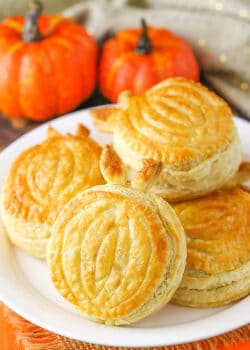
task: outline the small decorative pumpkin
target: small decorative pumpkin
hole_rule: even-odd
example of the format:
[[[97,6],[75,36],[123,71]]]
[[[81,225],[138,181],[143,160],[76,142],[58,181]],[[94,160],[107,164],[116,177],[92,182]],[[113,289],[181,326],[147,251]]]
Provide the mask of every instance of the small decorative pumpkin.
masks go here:
[[[97,44],[84,28],[58,15],[49,16],[41,15],[42,5],[38,0],[32,0],[26,18],[20,16],[7,18],[0,25],[0,111],[9,117],[24,117],[28,119],[39,121],[45,120],[57,115],[63,114],[73,109],[90,95],[95,87],[96,79],[96,65],[98,50]]]
[[[141,95],[148,89],[160,81],[171,77],[175,77],[179,76],[198,81],[199,77],[199,66],[191,48],[185,41],[164,28],[159,28],[147,27],[145,20],[142,20],[142,30],[138,29],[126,29],[121,31],[114,37],[104,43],[100,60],[99,71],[99,83],[100,89],[104,96],[113,102],[117,102],[118,94],[124,90],[130,90],[133,95]]]

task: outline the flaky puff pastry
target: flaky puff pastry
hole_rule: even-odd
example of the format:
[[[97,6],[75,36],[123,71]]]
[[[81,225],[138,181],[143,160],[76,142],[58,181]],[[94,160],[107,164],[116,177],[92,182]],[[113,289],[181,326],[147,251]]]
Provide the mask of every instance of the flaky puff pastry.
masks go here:
[[[187,239],[187,264],[182,283],[180,287],[175,294],[173,301],[180,304],[195,307],[206,307],[223,305],[242,298],[250,293],[250,194],[239,188],[235,188],[227,191],[216,192],[208,196],[203,198],[176,204],[174,208],[182,223],[186,233]]]
[[[101,147],[93,140],[88,136],[89,132],[84,126],[79,124],[75,135],[68,134],[64,136],[60,135],[56,130],[51,127],[48,128],[48,138],[42,143],[29,148],[19,155],[13,164],[5,181],[2,192],[1,204],[3,221],[10,239],[13,243],[27,252],[39,258],[45,258],[46,254],[46,246],[51,233],[51,229],[58,213],[68,200],[72,198],[78,192],[95,185],[104,183],[99,166],[99,160],[101,152]]]
[[[226,102],[202,85],[183,78],[171,78],[156,85],[150,89],[142,96],[132,96],[127,90],[119,96],[119,105],[117,109],[106,107],[102,110],[92,110],[93,119],[97,127],[107,124],[105,131],[113,130],[113,142],[114,148],[126,165],[133,170],[139,170],[143,158],[150,158],[163,163],[163,169],[158,181],[152,190],[169,201],[179,201],[203,195],[219,188],[235,174],[241,160],[241,149],[238,134],[232,118],[232,113]]]
[[[56,220],[47,251],[47,260],[51,278],[57,291],[71,303],[82,311],[84,315],[95,321],[109,325],[118,325],[129,324],[145,317],[161,308],[171,299],[181,280],[185,266],[186,254],[186,246],[184,230],[173,209],[162,199],[154,195],[145,192],[146,188],[157,178],[161,165],[152,160],[144,161],[143,169],[137,173],[131,184],[127,183],[126,170],[118,157],[108,145],[103,151],[101,159],[101,169],[108,184],[92,188],[82,192],[66,204]]]

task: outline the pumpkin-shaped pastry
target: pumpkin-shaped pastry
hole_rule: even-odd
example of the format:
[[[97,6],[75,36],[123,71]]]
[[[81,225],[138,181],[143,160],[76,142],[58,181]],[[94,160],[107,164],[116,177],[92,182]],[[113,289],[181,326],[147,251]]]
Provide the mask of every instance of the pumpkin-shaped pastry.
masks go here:
[[[133,170],[140,169],[143,158],[150,158],[163,163],[163,169],[157,182],[151,190],[170,201],[178,201],[206,194],[220,187],[233,176],[236,172],[241,160],[241,148],[238,134],[232,116],[231,110],[225,101],[199,83],[182,78],[171,78],[160,83],[151,88],[142,96],[134,96],[129,92],[124,92],[120,95],[118,108],[110,107],[92,111],[97,126],[101,127],[106,124],[113,130],[113,142],[114,148],[127,166]]]
[[[142,19],[142,29],[125,29],[117,33],[116,36],[106,41],[102,48],[99,66],[99,84],[101,92],[112,102],[116,102],[120,93],[125,90],[131,90],[134,95],[141,95],[148,89],[157,83],[165,79],[172,77],[185,77],[197,81],[199,78],[199,68],[198,63],[189,44],[182,39],[165,28],[147,27],[145,21]]]
[[[9,237],[13,243],[27,252],[39,258],[45,258],[47,243],[51,233],[52,226],[60,210],[65,204],[70,199],[77,193],[87,188],[104,182],[99,167],[99,159],[101,152],[101,147],[88,136],[88,130],[80,124],[75,135],[68,134],[64,136],[60,135],[55,129],[49,127],[48,132],[48,138],[42,143],[29,148],[18,156],[14,162],[4,183],[1,200],[2,216]]]
[[[101,169],[108,184],[95,187],[80,193],[67,203],[60,213],[55,223],[47,252],[47,260],[52,281],[60,294],[67,300],[82,311],[84,315],[95,321],[110,325],[118,325],[129,324],[145,317],[164,306],[171,298],[181,280],[185,265],[186,253],[186,247],[184,231],[172,207],[159,197],[145,192],[152,184],[159,174],[160,164],[152,160],[144,161],[144,167],[137,173],[130,186],[127,181],[126,172],[120,160],[108,145],[103,151],[101,158]]]
[[[45,120],[57,115],[60,115],[72,110],[90,95],[95,87],[96,77],[97,44],[84,28],[71,21],[57,15],[41,15],[41,3],[37,0],[33,0],[30,4],[30,8],[26,18],[20,16],[8,18],[0,24],[0,111],[9,117],[24,117],[37,121]]]
[[[174,301],[179,304],[196,307],[206,307],[223,305],[244,297],[250,293],[250,194],[242,189],[236,187],[226,191],[216,192],[200,199],[176,204],[174,208],[184,227],[187,238],[187,263],[182,283],[180,287],[175,294]]]

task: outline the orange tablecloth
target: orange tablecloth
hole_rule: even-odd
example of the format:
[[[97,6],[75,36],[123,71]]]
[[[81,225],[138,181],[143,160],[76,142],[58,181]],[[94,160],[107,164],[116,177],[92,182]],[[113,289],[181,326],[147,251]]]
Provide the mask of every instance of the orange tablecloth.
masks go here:
[[[110,349],[115,350],[119,348],[113,348],[102,346],[98,346],[78,341],[73,340],[57,335],[32,324],[16,314],[7,307],[0,303],[0,350],[106,350]],[[213,338],[183,345],[155,348],[151,349],[163,350],[250,350],[250,324],[249,324],[236,330]]]

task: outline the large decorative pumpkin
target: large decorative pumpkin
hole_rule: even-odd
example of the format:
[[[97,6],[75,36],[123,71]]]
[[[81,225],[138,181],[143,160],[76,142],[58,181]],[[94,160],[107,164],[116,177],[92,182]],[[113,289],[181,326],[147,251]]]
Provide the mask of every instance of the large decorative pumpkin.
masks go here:
[[[91,94],[95,86],[96,80],[96,65],[98,49],[96,42],[87,32],[84,28],[59,16],[49,16],[41,15],[42,6],[40,2],[33,0],[26,17],[9,17],[0,24],[0,111],[9,117],[24,117],[38,121],[45,120],[73,109]]]
[[[103,46],[99,68],[99,83],[100,89],[104,96],[113,102],[117,102],[117,98],[120,92],[127,89],[131,90],[133,95],[141,95],[148,89],[160,81],[172,77],[180,76],[197,81],[199,78],[199,66],[191,48],[185,41],[164,28],[159,28],[147,27],[145,21],[142,19],[142,29],[126,29],[121,31],[114,37],[106,41]]]

